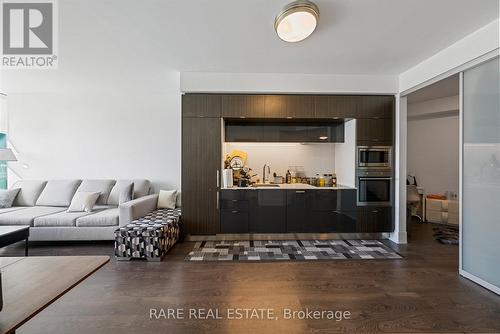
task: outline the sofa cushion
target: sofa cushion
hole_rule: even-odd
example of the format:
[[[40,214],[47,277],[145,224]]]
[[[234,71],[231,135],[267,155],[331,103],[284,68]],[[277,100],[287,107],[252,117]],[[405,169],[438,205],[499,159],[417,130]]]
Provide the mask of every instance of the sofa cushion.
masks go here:
[[[33,207],[28,207],[20,210],[16,210],[6,213],[0,214],[0,225],[26,225],[33,226],[34,219],[40,217],[53,214],[60,212],[64,212],[65,208],[56,207],[38,206]]]
[[[131,183],[133,183],[133,199],[145,196],[149,194],[151,186],[150,180],[140,179],[135,180],[118,180],[112,190],[108,200],[108,204],[117,205],[121,204],[119,201],[121,192]]]
[[[83,180],[78,188],[77,192],[99,192],[100,194],[96,204],[106,204],[111,191],[116,182],[115,180],[107,179],[97,180],[93,180],[89,179],[87,180]]]
[[[8,208],[0,208],[0,214],[2,214],[10,212],[24,209],[28,208],[30,207],[12,207]]]
[[[0,208],[8,208],[12,207],[13,202],[15,198],[18,194],[20,190],[19,188],[15,188],[8,190],[4,189],[0,189]]]
[[[89,192],[77,191],[74,196],[68,209],[67,208],[67,212],[92,212],[95,204],[100,194],[99,192]]]
[[[160,209],[175,209],[176,205],[177,190],[172,190],[168,191],[164,190],[160,190],[158,198],[158,202],[157,207]]]
[[[93,227],[114,226],[118,226],[119,220],[119,208],[112,208],[114,209],[109,209],[90,214],[80,218],[76,219],[76,227]]]
[[[47,184],[36,202],[36,206],[46,206],[67,207],[69,206],[74,195],[81,181],[79,180],[52,180],[47,182]]]
[[[63,211],[65,212],[61,212],[54,214],[52,214],[36,218],[34,220],[33,227],[67,227],[76,226],[76,220],[81,217],[92,214],[88,212],[69,212]]]
[[[118,205],[127,198],[124,197],[130,197],[130,200],[133,199],[133,195],[134,185],[133,181],[127,180],[118,180],[115,184],[111,191],[110,195],[107,202],[108,205]]]
[[[106,209],[110,209],[117,208],[117,205],[96,205],[93,207],[93,211],[97,211]]]
[[[47,183],[46,181],[32,180],[20,180],[15,183],[12,187],[12,189],[19,188],[20,190],[13,203],[13,206],[35,206],[37,200],[44,189]]]
[[[151,185],[150,181],[145,179],[134,179],[136,180],[132,180],[134,184],[134,194],[133,199],[134,199],[149,195],[150,191]]]

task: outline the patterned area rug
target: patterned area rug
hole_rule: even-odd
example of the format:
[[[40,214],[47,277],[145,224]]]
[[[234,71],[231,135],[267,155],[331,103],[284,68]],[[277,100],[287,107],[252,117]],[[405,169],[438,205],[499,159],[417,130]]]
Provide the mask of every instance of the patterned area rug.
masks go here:
[[[437,226],[433,228],[433,237],[438,241],[443,244],[454,245],[458,245],[459,243],[459,228],[454,226]]]
[[[196,243],[193,250],[186,256],[185,261],[269,261],[292,260],[337,260],[360,259],[401,259],[401,256],[378,240],[293,240],[291,241],[204,241]]]

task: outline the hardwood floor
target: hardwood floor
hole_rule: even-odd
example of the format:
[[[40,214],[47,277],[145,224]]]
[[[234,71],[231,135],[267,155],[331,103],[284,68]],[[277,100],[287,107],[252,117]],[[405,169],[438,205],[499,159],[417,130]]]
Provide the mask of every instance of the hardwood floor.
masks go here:
[[[311,262],[256,263],[192,263],[183,261],[184,256],[192,247],[194,243],[177,244],[161,263],[112,261],[18,330],[19,334],[36,333],[233,333],[277,333],[281,332],[294,333],[360,333],[371,332],[401,333],[500,332],[500,297],[457,275],[458,247],[439,244],[431,238],[431,224],[414,225],[411,243],[402,247],[387,242],[406,258],[399,260],[370,260]],[[226,308],[274,308],[279,317],[283,308],[326,310],[347,310],[351,312],[351,320],[232,320],[149,320],[150,308],[195,308],[218,308],[222,314]],[[32,244],[29,255],[112,255],[112,243],[94,244]],[[23,243],[0,249],[0,256],[23,256]]]

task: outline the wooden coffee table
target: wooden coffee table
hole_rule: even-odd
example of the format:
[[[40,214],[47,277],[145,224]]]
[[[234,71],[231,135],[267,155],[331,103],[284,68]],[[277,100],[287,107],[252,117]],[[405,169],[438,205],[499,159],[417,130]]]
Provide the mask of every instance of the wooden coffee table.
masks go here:
[[[0,265],[3,293],[3,308],[0,312],[0,334],[12,333],[26,322],[108,262],[109,256],[48,256],[46,257],[0,257]]]
[[[29,230],[29,226],[0,226],[0,248],[20,241],[25,240],[25,256],[28,256],[28,246]]]

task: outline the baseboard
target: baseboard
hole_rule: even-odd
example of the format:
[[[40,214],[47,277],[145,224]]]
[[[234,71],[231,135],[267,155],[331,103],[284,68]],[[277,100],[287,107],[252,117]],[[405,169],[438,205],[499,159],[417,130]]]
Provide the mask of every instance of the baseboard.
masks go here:
[[[460,268],[459,273],[460,275],[489,290],[499,295],[500,295],[500,287],[498,287],[480,278],[461,269]]]
[[[243,234],[227,234],[205,235],[187,235],[185,238],[186,241],[211,241],[234,240],[238,241],[249,240],[318,240],[341,239],[389,239],[389,233],[245,233]]]
[[[398,244],[407,244],[407,233],[406,231],[404,232],[394,232],[390,234],[389,239],[390,240]]]

